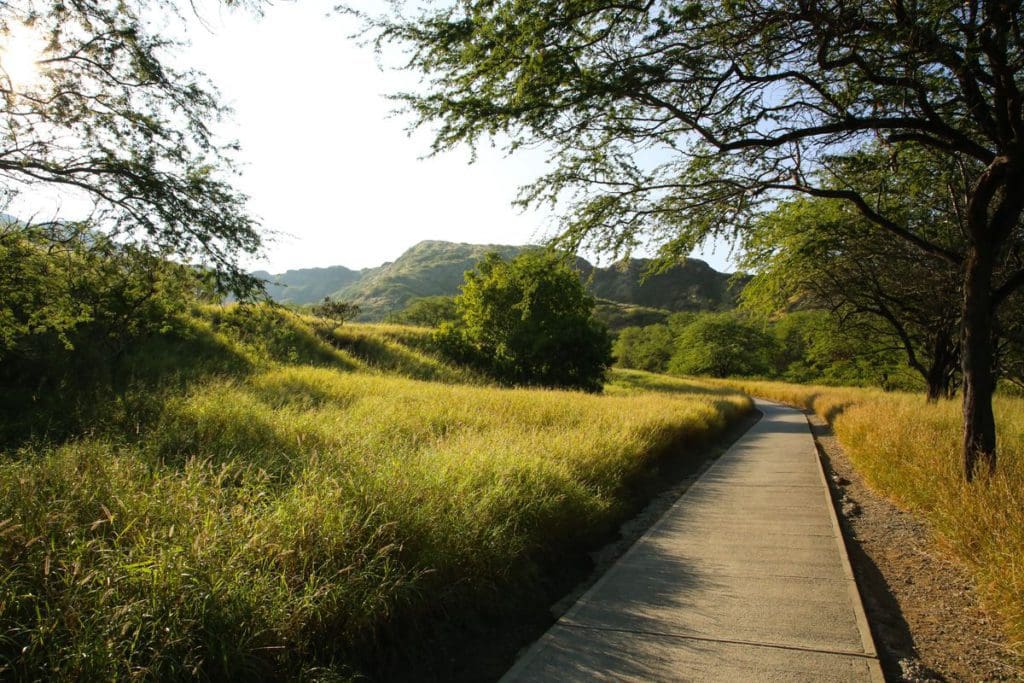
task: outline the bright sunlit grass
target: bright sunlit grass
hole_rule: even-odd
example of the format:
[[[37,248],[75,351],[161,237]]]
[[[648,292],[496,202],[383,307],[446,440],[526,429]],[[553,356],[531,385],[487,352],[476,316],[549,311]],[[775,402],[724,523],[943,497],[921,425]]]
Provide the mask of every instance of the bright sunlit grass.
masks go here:
[[[540,596],[545,568],[579,556],[620,521],[632,496],[628,483],[675,447],[675,457],[687,457],[687,447],[709,439],[750,407],[739,393],[641,373],[619,373],[606,395],[496,388],[470,383],[415,344],[427,341],[418,331],[386,326],[318,327],[318,320],[273,309],[204,308],[193,333],[218,354],[244,355],[243,371],[209,378],[168,395],[152,420],[129,437],[100,433],[57,447],[10,453],[0,464],[0,676],[87,680],[189,678],[230,679],[373,676],[380,661],[402,653],[411,658],[439,624],[489,610],[518,609],[526,596]]]

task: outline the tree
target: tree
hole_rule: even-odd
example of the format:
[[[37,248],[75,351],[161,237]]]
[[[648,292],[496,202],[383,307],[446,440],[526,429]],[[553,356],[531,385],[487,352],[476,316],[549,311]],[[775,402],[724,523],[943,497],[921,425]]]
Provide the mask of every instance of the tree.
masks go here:
[[[343,323],[356,317],[360,314],[360,307],[356,304],[335,299],[331,297],[325,297],[321,302],[312,306],[311,311],[314,315],[335,321],[339,323]]]
[[[129,378],[132,352],[157,335],[179,331],[190,307],[211,300],[215,285],[212,272],[172,261],[163,255],[95,233],[76,230],[73,226],[45,227],[0,226],[0,331],[0,443],[10,438],[61,430],[76,419],[79,402],[94,403],[98,392],[108,388],[123,397]],[[30,417],[37,408],[44,413],[64,401],[67,412],[56,409],[44,423]]]
[[[742,230],[786,194],[797,193],[840,200],[855,208],[876,230],[895,235],[961,273],[960,336],[963,382],[963,470],[969,481],[980,463],[995,469],[993,318],[1024,282],[1024,144],[1022,6],[1011,0],[895,0],[886,3],[843,0],[742,0],[706,3],[672,0],[663,3],[587,1],[524,3],[513,0],[466,0],[402,16],[400,3],[394,14],[366,20],[379,46],[398,42],[405,50],[408,67],[425,75],[421,91],[400,94],[418,124],[435,130],[435,151],[494,137],[510,140],[510,148],[544,146],[552,151],[553,169],[524,192],[523,203],[567,201],[571,206],[562,243],[571,249],[582,242],[618,253],[650,239],[661,242],[665,259],[685,254],[706,236]],[[966,241],[961,249],[951,249],[919,234],[898,215],[889,215],[876,199],[887,191],[843,173],[852,154],[872,143],[903,144],[959,170],[961,180],[951,189]]]
[[[390,316],[390,321],[396,323],[430,327],[438,327],[445,322],[453,322],[458,320],[458,314],[455,301],[455,297],[439,295],[412,299],[404,309]]]
[[[902,349],[896,348],[891,342],[891,337],[876,337],[871,331],[875,327],[857,324],[858,313],[838,321],[828,310],[796,310],[782,315],[772,322],[768,331],[777,341],[776,374],[787,381],[852,386],[879,386],[887,390],[896,389],[917,391],[921,386],[907,366]]]
[[[700,315],[682,331],[677,340],[675,351],[669,363],[669,372],[687,375],[710,375],[716,377],[769,375],[772,370],[772,360],[776,353],[775,340],[759,330],[738,320],[732,313]]]
[[[227,180],[234,173],[229,155],[235,145],[220,145],[208,126],[226,111],[200,73],[171,67],[166,58],[175,43],[153,31],[145,17],[157,12],[178,13],[178,4],[172,1],[76,2],[17,0],[0,6],[0,36],[6,47],[0,58],[0,171],[6,200],[41,185],[71,194],[92,206],[87,222],[107,234],[211,266],[221,286],[241,294],[256,292],[259,284],[238,266],[238,254],[256,251],[261,244],[256,221],[245,212],[246,197],[234,190]],[[24,72],[15,71],[14,54],[36,63]]]
[[[508,262],[494,253],[488,254],[474,269],[467,272],[461,294],[456,300],[459,323],[444,323],[437,334],[442,347],[457,359],[472,363],[500,381],[511,384],[575,388],[601,392],[606,373],[611,363],[611,340],[606,328],[594,319],[594,299],[586,293],[579,276],[560,255],[542,251],[529,251]]]
[[[627,368],[634,368],[654,372],[665,372],[673,352],[675,339],[669,326],[664,324],[655,324],[642,327],[628,327],[621,330],[613,346],[613,352],[619,366]]]
[[[766,216],[744,236],[745,253],[742,265],[761,267],[742,293],[743,307],[769,317],[799,302],[801,307],[827,308],[838,320],[845,335],[860,338],[863,351],[874,355],[888,348],[902,350],[909,365],[924,378],[929,402],[953,395],[959,362],[959,345],[957,339],[957,303],[960,297],[956,268],[932,261],[905,241],[886,234],[877,234],[856,211],[835,199],[801,198],[783,204]],[[931,228],[956,233],[955,227],[933,222]]]

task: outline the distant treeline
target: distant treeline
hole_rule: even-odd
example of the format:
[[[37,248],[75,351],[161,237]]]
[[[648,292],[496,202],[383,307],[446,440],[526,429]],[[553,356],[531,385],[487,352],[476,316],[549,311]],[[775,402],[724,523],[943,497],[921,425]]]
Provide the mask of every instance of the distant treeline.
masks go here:
[[[846,325],[826,310],[804,310],[784,314],[769,322],[763,322],[741,310],[721,313],[674,313],[663,323],[622,329],[613,348],[619,367],[688,375],[708,375],[718,377],[754,377],[779,379],[790,382],[856,386],[875,386],[890,390],[923,391],[926,387],[925,379],[908,365],[903,349],[883,337],[868,333],[863,329]]]

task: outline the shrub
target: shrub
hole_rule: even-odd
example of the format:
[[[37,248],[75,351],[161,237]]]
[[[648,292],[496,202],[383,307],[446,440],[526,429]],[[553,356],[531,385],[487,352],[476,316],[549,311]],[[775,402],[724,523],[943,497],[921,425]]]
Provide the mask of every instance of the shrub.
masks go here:
[[[653,372],[664,372],[673,353],[675,340],[670,327],[664,324],[657,324],[644,327],[628,327],[621,331],[614,345],[613,349],[618,365],[624,368],[637,369]]]
[[[442,325],[437,335],[439,345],[453,360],[471,363],[504,384],[535,385],[600,391],[611,362],[611,340],[606,328],[594,318],[594,299],[586,293],[578,274],[560,257],[549,252],[535,251],[521,254],[509,263],[493,252],[468,273],[461,294],[456,300],[459,322]]]
[[[691,375],[703,374],[717,377],[763,375],[771,373],[776,344],[773,338],[728,314],[708,315],[699,316],[695,321],[683,329],[678,338],[676,348],[669,365],[670,372]]]
[[[360,307],[356,304],[335,299],[326,296],[320,303],[312,306],[311,311],[314,315],[341,323],[354,318],[359,315],[361,311]]]

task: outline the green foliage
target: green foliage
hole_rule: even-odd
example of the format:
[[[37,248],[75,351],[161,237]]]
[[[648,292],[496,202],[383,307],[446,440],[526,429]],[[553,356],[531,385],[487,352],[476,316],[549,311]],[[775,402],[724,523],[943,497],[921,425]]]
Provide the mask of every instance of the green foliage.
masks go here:
[[[118,243],[96,233],[75,230],[71,225],[46,230],[10,224],[0,229],[0,318],[3,322],[0,340],[0,386],[1,442],[19,435],[60,432],[89,419],[97,403],[91,393],[99,386],[116,393],[124,390],[123,370],[134,348],[155,336],[177,332],[181,315],[192,304],[213,294],[211,273],[177,264],[143,248]],[[34,418],[33,411],[49,417],[49,422]]]
[[[900,349],[876,340],[864,338],[855,326],[852,332],[826,310],[801,310],[782,315],[761,326],[736,314],[678,313],[670,315],[664,324],[627,328],[621,331],[613,347],[618,367],[684,374],[755,376],[779,378],[792,382],[856,386],[875,386],[912,391],[920,390],[923,385],[919,376],[908,367]]]
[[[41,228],[8,223],[0,229],[0,362],[48,357],[62,349],[69,352],[92,341],[109,347],[112,353],[117,353],[133,340],[160,328],[184,303],[213,295],[208,274],[172,263],[160,254],[128,245],[120,245],[103,235],[68,226]]]
[[[672,373],[691,375],[709,375],[715,377],[768,375],[772,369],[772,362],[776,353],[776,344],[773,338],[730,314],[707,314],[698,317],[694,322],[684,328],[676,342],[676,347],[669,363],[669,369]]]
[[[959,366],[958,313],[963,295],[958,285],[959,268],[931,257],[899,237],[877,232],[858,212],[835,200],[805,198],[782,203],[744,235],[745,250],[742,265],[758,272],[742,293],[743,308],[767,319],[795,307],[823,307],[842,322],[842,335],[849,340],[858,340],[866,354],[877,352],[891,357],[890,350],[901,350],[907,363],[929,386],[929,397],[936,398],[953,393]],[[947,187],[949,178],[937,183],[935,169],[903,150],[899,176],[887,167],[888,154],[876,149],[872,154],[865,153],[853,172],[876,176],[878,185],[892,187],[885,210],[893,215],[902,214],[915,233],[951,247],[962,246],[963,238],[952,206],[941,206],[933,196],[937,187]]]
[[[316,316],[334,321],[340,324],[358,316],[360,312],[360,307],[356,304],[349,302],[343,301],[329,297],[325,297],[321,302],[311,307],[312,314]]]
[[[644,327],[629,327],[621,330],[613,346],[613,352],[619,366],[653,372],[666,372],[674,347],[674,337],[668,325],[658,324]]]
[[[439,327],[446,322],[454,322],[458,320],[459,316],[454,296],[439,296],[413,298],[405,308],[389,317],[389,321],[394,323],[428,327]]]
[[[496,254],[490,254],[471,271],[467,272],[462,294],[456,299],[460,322],[444,324],[438,332],[439,343],[451,357],[478,366],[499,381],[511,384],[577,388],[589,391],[600,391],[611,360],[611,341],[606,328],[593,318],[594,300],[585,291],[578,275],[560,256],[542,251],[525,252],[508,263]]]
[[[907,364],[901,350],[876,339],[865,339],[854,326],[853,333],[826,310],[795,311],[781,317],[771,325],[770,330],[778,342],[774,376],[790,382],[854,386],[875,386],[890,390],[919,391],[923,386],[922,380]]]
[[[172,41],[156,32],[158,13],[192,12],[192,5],[172,1],[97,3],[40,3],[19,0],[2,4],[0,22],[4,35],[27,33],[37,36],[43,46],[38,77],[31,82],[14,82],[7,73],[0,83],[0,162],[5,179],[5,200],[41,183],[55,189],[71,187],[92,204],[91,219],[105,232],[209,265],[219,284],[241,293],[253,293],[258,284],[238,267],[238,256],[258,250],[261,243],[257,222],[246,213],[246,197],[235,190],[228,180],[235,172],[229,155],[235,145],[220,143],[209,125],[226,113],[211,85],[195,70],[175,68],[165,55]]]

